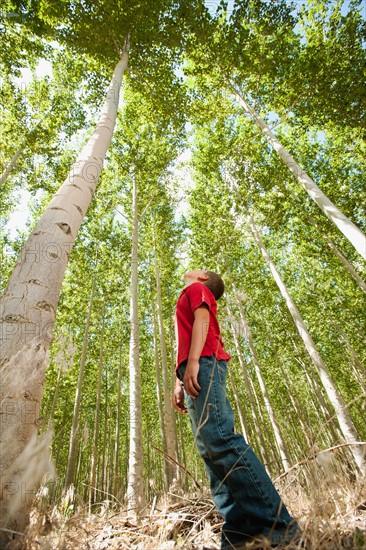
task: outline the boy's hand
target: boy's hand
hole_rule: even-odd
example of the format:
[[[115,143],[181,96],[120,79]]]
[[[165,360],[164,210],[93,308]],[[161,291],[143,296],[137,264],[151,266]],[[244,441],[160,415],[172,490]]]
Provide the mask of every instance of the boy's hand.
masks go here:
[[[182,386],[181,386],[179,381],[178,381],[175,388],[173,396],[173,404],[175,409],[179,412],[183,414],[187,414],[187,409],[184,404],[184,392]]]
[[[189,359],[187,365],[185,373],[183,380],[185,390],[190,397],[195,398],[197,397],[199,392],[201,388],[199,384],[197,379],[199,371],[199,364],[198,360]]]

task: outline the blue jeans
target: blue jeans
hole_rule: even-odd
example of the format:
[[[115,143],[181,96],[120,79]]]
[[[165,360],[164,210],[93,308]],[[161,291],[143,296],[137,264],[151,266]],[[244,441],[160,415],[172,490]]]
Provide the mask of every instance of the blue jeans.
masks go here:
[[[198,452],[204,461],[210,484],[213,499],[224,520],[221,541],[221,549],[228,549],[259,536],[266,536],[273,546],[288,542],[298,530],[298,526],[289,514],[266,471],[254,452],[241,435],[234,432],[234,416],[226,394],[226,382],[227,366],[225,361],[218,361],[213,357],[200,357],[198,380],[201,389],[197,398],[193,399],[186,394],[186,403]],[[183,380],[186,367],[186,361],[180,365],[178,372],[180,380]]]

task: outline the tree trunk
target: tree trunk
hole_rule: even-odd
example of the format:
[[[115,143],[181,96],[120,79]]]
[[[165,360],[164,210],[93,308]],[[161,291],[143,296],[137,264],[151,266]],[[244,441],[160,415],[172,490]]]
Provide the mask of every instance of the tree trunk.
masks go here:
[[[234,340],[235,347],[240,367],[243,374],[246,389],[249,400],[249,404],[253,421],[254,429],[259,449],[259,454],[263,462],[268,462],[266,450],[259,419],[258,412],[253,394],[252,387],[249,378],[248,369],[243,356],[239,342],[238,337],[233,318],[233,316],[228,304],[226,308],[231,325],[231,329]],[[234,288],[234,296],[236,292]]]
[[[360,287],[362,291],[366,293],[366,284],[365,282],[356,271],[351,264],[334,243],[319,227],[315,221],[313,217],[308,214],[307,216],[312,224],[317,230],[319,234],[323,236],[328,245],[338,258],[345,267],[349,274],[350,274]]]
[[[86,359],[88,337],[91,319],[92,308],[96,282],[96,277],[93,275],[93,279],[89,302],[87,318],[84,333],[82,351],[80,362],[78,381],[75,397],[72,424],[70,435],[69,450],[66,475],[64,484],[65,492],[70,485],[74,483],[76,459],[77,455],[78,434],[79,422],[79,416],[80,406]]]
[[[281,432],[279,424],[276,417],[262,373],[262,369],[257,355],[251,330],[240,302],[238,303],[241,321],[244,329],[248,344],[252,357],[252,359],[257,377],[263,397],[266,409],[268,413],[275,437],[278,449],[281,458],[282,468],[286,471],[290,464],[289,458]]]
[[[327,235],[323,234],[324,237],[328,245],[333,251],[345,267],[348,272],[358,284],[364,293],[366,293],[366,284],[365,282],[356,271],[347,259],[338,249],[331,239]]]
[[[153,331],[154,353],[154,358],[156,378],[157,394],[159,421],[162,442],[163,452],[167,454],[167,447],[165,427],[164,420],[164,407],[162,394],[161,381],[160,364],[158,348],[157,326],[155,310],[155,305],[153,299],[152,300]],[[169,491],[169,479],[168,464],[166,460],[164,460],[164,485],[165,491]]]
[[[237,389],[232,369],[228,369],[230,383],[232,388],[233,393],[239,419],[241,430],[245,440],[248,442],[249,440],[247,430],[245,423],[244,416]]]
[[[322,305],[328,316],[330,321],[338,335],[338,340],[341,346],[345,347],[351,358],[350,361],[350,365],[352,369],[352,373],[363,392],[366,394],[366,370],[361,361],[358,355],[351,344],[345,332],[334,318],[332,314],[329,312],[323,298],[320,293],[316,292],[316,295]]]
[[[23,464],[29,464],[26,447],[36,435],[48,351],[51,341],[60,290],[69,255],[81,223],[94,193],[112,135],[116,119],[119,95],[123,72],[127,65],[128,54],[126,49],[116,67],[102,112],[96,130],[80,154],[69,175],[49,204],[23,248],[0,304],[1,336],[2,341],[0,362],[2,385],[0,400],[4,419],[1,425],[1,479],[11,479],[11,488],[2,491],[0,505],[1,527],[22,531],[29,521],[29,509],[34,496],[33,489],[38,480],[35,477],[36,467],[32,479],[25,479]],[[13,518],[9,519],[10,503],[21,487],[27,488],[21,499],[21,509],[11,511]],[[43,473],[38,470],[40,478]]]
[[[43,114],[39,121],[35,125],[28,133],[24,138],[19,146],[17,150],[14,154],[11,160],[3,172],[0,177],[0,185],[4,184],[15,166],[20,156],[26,148],[29,143],[31,138],[33,137],[37,129],[43,120],[46,119],[49,114],[55,109],[56,105],[54,103],[49,110]]]
[[[168,366],[164,328],[162,308],[160,273],[157,256],[155,254],[155,273],[156,277],[157,307],[158,321],[160,341],[162,372],[164,404],[164,416],[167,450],[168,455],[177,461],[176,446],[177,448],[175,418],[172,399],[172,388],[170,382],[171,378]],[[175,464],[167,462],[168,484],[169,488],[175,478],[179,479],[179,473]]]
[[[20,156],[26,147],[26,143],[24,141],[18,148],[16,152],[14,154],[11,160],[8,164],[3,172],[0,177],[0,185],[3,185],[6,181],[8,177],[13,169]]]
[[[329,402],[327,402],[323,395],[320,385],[312,372],[309,372],[309,366],[301,360],[298,360],[304,371],[307,382],[309,386],[313,391],[313,408],[319,423],[317,428],[316,436],[314,435],[313,447],[317,447],[316,440],[319,440],[320,436],[324,433],[323,441],[325,441],[328,447],[333,446],[334,442],[343,437],[343,435],[338,425],[334,420],[330,408]]]
[[[299,165],[292,156],[283,146],[271,131],[267,124],[263,120],[245,100],[229,81],[229,84],[238,101],[250,115],[280,157],[315,202],[328,218],[332,221],[351,243],[359,254],[366,260],[366,236],[361,230],[334,205],[309,176]]]
[[[352,421],[348,412],[347,407],[337,390],[323,361],[303,321],[297,308],[285,286],[279,273],[268,253],[255,225],[253,218],[249,215],[248,220],[253,235],[271,271],[280,291],[286,302],[287,306],[306,349],[318,373],[330,401],[335,410],[340,427],[346,442],[351,444],[359,441],[358,433]],[[366,466],[362,446],[356,445],[351,445],[350,448],[357,466],[363,474],[366,474]]]
[[[118,472],[119,468],[119,450],[120,430],[121,408],[121,397],[122,375],[122,345],[120,345],[119,354],[118,378],[117,389],[117,404],[116,425],[115,438],[114,457],[114,461],[113,492],[114,496],[117,497],[119,486],[118,479],[119,481],[119,476]]]
[[[137,516],[143,505],[143,457],[142,434],[142,415],[141,392],[141,378],[139,356],[139,330],[138,307],[138,226],[137,203],[137,184],[134,176],[133,183],[133,212],[132,233],[131,278],[130,321],[131,321],[130,338],[129,368],[130,378],[130,437],[129,460],[128,485],[127,493],[128,509],[132,516]]]
[[[361,361],[358,355],[351,344],[346,334],[335,320],[330,321],[332,322],[339,334],[339,340],[340,344],[345,346],[350,355],[350,362],[352,370],[354,377],[360,386],[362,391],[366,396],[366,370]]]
[[[48,422],[50,427],[53,427],[54,423],[54,417],[56,409],[58,398],[61,380],[61,376],[63,368],[63,365],[61,361],[60,361],[59,365],[57,381],[52,404],[52,407]]]
[[[96,468],[98,452],[99,421],[100,415],[100,408],[102,384],[103,368],[104,337],[105,319],[105,303],[103,304],[102,323],[100,335],[99,366],[97,390],[97,398],[95,412],[95,417],[93,437],[93,444],[91,468],[89,495],[89,509],[95,501],[96,491]]]
[[[105,405],[104,418],[103,441],[102,460],[101,475],[101,479],[99,483],[101,490],[102,497],[105,498],[105,493],[107,490],[106,486],[107,484],[107,473],[108,455],[107,436],[107,434],[109,439],[108,407],[108,371],[106,368],[105,375]]]
[[[333,414],[331,409],[332,405],[323,397],[321,382],[318,377],[318,372],[313,363],[307,364],[301,359],[302,353],[290,334],[289,337],[295,351],[295,358],[302,368],[305,378],[310,389],[312,390],[310,394],[312,406],[319,423],[315,430],[313,428],[311,432],[313,438],[312,447],[316,446],[316,441],[320,439],[322,431],[325,435],[323,439],[327,447],[331,447],[338,439],[343,437],[339,427],[338,423],[333,421]],[[284,318],[281,309],[277,306],[279,314],[284,323]],[[312,371],[309,370],[311,367]]]
[[[312,445],[312,442],[309,436],[309,432],[311,432],[311,427],[307,424],[307,420],[304,415],[301,405],[301,399],[298,393],[294,383],[292,381],[288,371],[287,372],[283,366],[282,361],[278,354],[276,347],[270,336],[270,330],[267,324],[265,322],[268,341],[270,345],[278,366],[281,372],[283,379],[286,383],[288,394],[293,408],[299,421],[302,434],[305,437],[309,451]]]

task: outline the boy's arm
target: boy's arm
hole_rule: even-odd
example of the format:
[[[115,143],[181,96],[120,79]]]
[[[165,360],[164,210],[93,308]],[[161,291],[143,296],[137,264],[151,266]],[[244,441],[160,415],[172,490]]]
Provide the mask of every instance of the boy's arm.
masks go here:
[[[206,340],[209,324],[209,312],[207,304],[203,304],[194,311],[195,320],[193,324],[190,350],[186,369],[183,381],[185,392],[193,398],[197,397],[200,387],[197,380],[199,369],[199,359]]]

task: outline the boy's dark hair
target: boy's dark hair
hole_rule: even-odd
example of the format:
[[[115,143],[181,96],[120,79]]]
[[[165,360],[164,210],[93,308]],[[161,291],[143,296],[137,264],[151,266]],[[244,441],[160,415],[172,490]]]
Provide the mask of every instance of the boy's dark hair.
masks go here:
[[[219,300],[222,296],[224,292],[225,288],[225,286],[221,276],[214,272],[205,270],[205,273],[208,277],[207,281],[203,282],[209,289],[213,294],[216,300]]]

